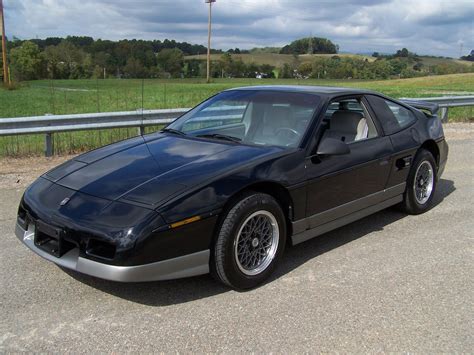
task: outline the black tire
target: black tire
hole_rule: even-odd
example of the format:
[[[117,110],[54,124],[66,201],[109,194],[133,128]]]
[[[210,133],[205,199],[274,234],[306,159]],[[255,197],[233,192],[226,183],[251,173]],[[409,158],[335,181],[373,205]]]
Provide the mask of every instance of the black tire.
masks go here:
[[[407,179],[407,185],[404,194],[404,198],[401,207],[406,213],[415,215],[423,213],[429,210],[432,206],[433,198],[436,190],[437,180],[437,166],[433,155],[428,151],[422,148],[416,155]],[[415,186],[418,182],[414,180],[417,178],[417,173],[422,165],[425,167],[429,166],[425,164],[429,164],[432,170],[432,188],[426,201],[419,201],[415,194]]]
[[[283,254],[286,241],[286,224],[285,217],[279,204],[274,198],[266,194],[260,193],[250,193],[241,197],[227,213],[224,218],[219,229],[214,247],[211,263],[211,274],[219,281],[232,288],[239,290],[243,290],[253,288],[261,284],[272,274]],[[271,252],[269,250],[266,258],[264,255],[262,265],[266,267],[256,274],[250,275],[243,272],[256,272],[256,270],[248,269],[243,269],[243,265],[240,262],[236,245],[240,230],[244,228],[244,222],[250,223],[251,219],[260,217],[265,223],[266,216],[260,213],[268,213],[268,223],[274,222],[266,226],[274,229],[266,229],[265,236],[272,239],[274,247]],[[263,248],[263,244],[259,245],[254,248],[251,244],[251,240],[258,239],[253,237],[255,228],[253,227],[251,237],[242,237],[248,241],[245,247],[253,253],[256,248]],[[275,221],[278,226],[278,230],[275,230]],[[273,254],[273,258],[267,256]]]

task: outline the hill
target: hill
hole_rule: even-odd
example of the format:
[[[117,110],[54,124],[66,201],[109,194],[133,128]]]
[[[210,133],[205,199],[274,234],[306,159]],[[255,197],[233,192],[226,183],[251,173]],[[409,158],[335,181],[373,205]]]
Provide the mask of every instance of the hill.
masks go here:
[[[429,66],[436,65],[453,63],[465,65],[472,65],[472,62],[465,60],[450,58],[446,58],[427,56],[420,56],[424,65]]]
[[[334,56],[342,57],[356,58],[371,61],[375,61],[375,58],[369,56],[354,54],[350,54],[346,53],[342,54],[309,54],[297,55],[273,53],[257,53],[235,54],[231,54],[233,59],[241,59],[246,64],[254,63],[258,65],[267,64],[277,67],[281,67],[285,64],[291,64],[297,60],[301,63],[310,62],[315,58],[319,57],[330,58]],[[197,55],[185,56],[185,60],[199,60],[206,61],[207,58],[205,54]],[[211,54],[211,61],[217,61],[221,58],[222,54]]]
[[[290,54],[269,53],[265,53],[253,52],[255,53],[236,54],[232,54],[233,59],[241,58],[245,64],[254,63],[259,65],[263,64],[267,64],[275,66],[281,66],[286,63],[290,64],[291,62],[295,60],[295,56]],[[334,56],[356,58],[370,61],[374,61],[377,59],[368,55],[345,53],[339,53],[337,54],[305,54],[296,56],[301,62],[308,62],[317,57],[325,57],[329,58]],[[449,64],[454,63],[466,65],[472,65],[472,62],[453,58],[445,58],[426,56],[419,56],[423,64],[428,66],[430,65]],[[204,53],[200,55],[195,55],[185,56],[185,60],[197,59],[205,61],[207,57]],[[222,54],[211,54],[211,60],[216,61],[220,59]]]

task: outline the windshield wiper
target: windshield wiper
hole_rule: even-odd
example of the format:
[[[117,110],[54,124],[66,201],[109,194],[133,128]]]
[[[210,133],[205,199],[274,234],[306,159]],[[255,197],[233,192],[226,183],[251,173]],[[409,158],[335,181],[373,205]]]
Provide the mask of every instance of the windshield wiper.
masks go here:
[[[204,134],[198,135],[195,137],[206,138],[219,139],[229,141],[236,143],[240,143],[241,141],[241,139],[237,137],[221,134],[215,133],[213,134]]]
[[[163,132],[179,135],[185,136],[187,134],[183,132],[172,128],[165,128],[160,131]]]

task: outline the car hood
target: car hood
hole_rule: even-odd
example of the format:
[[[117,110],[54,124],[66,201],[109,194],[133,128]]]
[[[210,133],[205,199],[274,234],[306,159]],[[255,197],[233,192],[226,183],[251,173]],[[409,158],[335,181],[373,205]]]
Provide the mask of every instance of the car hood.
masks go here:
[[[149,136],[138,137],[110,145],[79,156],[46,173],[43,177],[57,184],[76,191],[93,196],[113,201],[131,202],[152,207],[156,207],[168,199],[182,192],[187,188],[200,184],[205,181],[228,170],[240,166],[244,163],[281,151],[281,148],[267,148],[200,140],[166,134],[157,133]]]

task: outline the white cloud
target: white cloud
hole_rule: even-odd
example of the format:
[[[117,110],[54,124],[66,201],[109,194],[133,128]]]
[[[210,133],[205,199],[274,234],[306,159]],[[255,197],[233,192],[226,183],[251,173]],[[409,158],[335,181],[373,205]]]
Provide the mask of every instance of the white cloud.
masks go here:
[[[247,48],[255,46],[269,46],[282,45],[300,37],[312,35],[329,38],[340,45],[341,51],[360,52],[380,51],[392,52],[402,46],[419,53],[452,56],[459,56],[459,47],[462,42],[466,52],[474,47],[474,0],[358,0],[347,0],[218,0],[214,7],[214,46],[223,49],[234,47]],[[75,35],[87,35],[95,38],[114,39],[128,38],[161,39],[167,38],[201,44],[206,44],[207,26],[207,8],[202,0],[134,0],[5,0],[7,33],[22,38]]]

